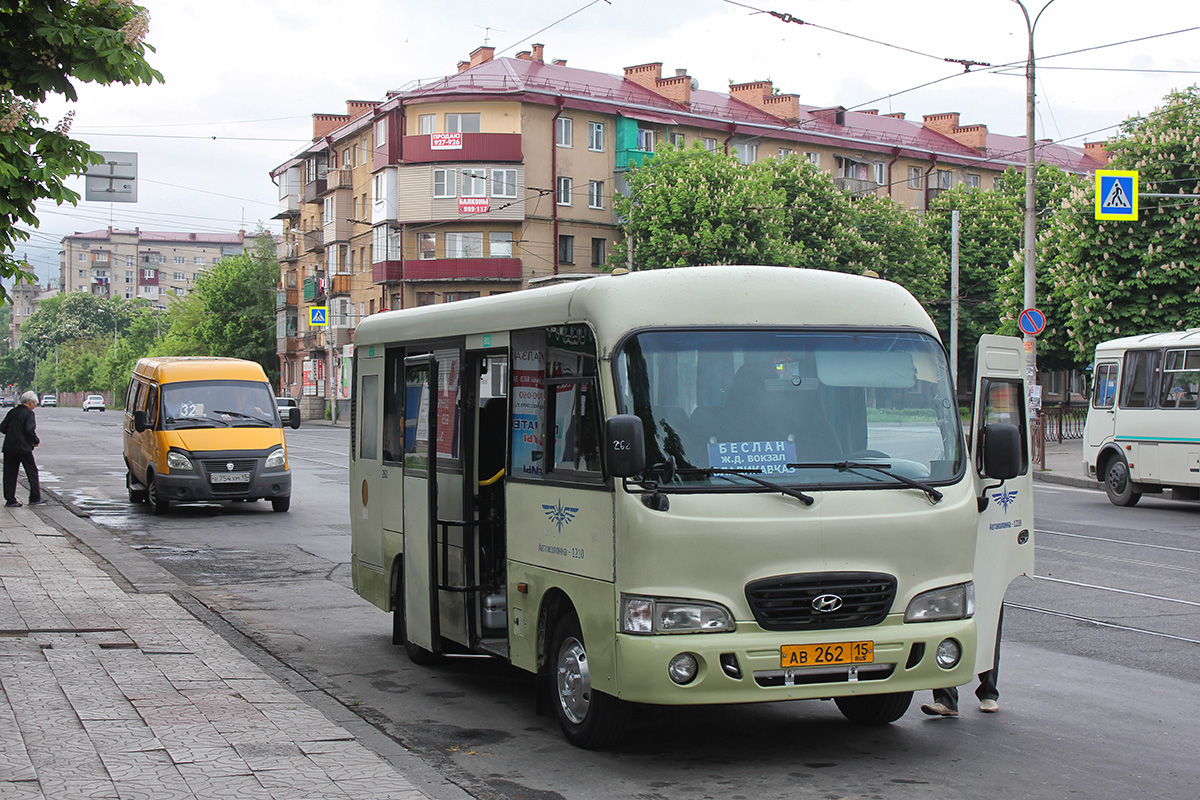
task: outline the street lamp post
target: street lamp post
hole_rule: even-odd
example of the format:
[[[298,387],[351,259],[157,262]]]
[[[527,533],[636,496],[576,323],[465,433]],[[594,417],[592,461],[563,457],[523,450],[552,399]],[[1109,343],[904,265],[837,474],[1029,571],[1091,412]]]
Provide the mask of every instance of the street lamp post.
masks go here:
[[[1042,14],[1055,0],[1049,0],[1032,20],[1023,0],[1011,0],[1021,8],[1026,21],[1028,40],[1028,48],[1026,68],[1026,139],[1025,172],[1024,259],[1024,281],[1023,308],[1034,308],[1036,304],[1036,176],[1035,145],[1035,99],[1036,95],[1034,37],[1036,26]],[[1036,383],[1037,371],[1036,338],[1032,335],[1026,334],[1024,338],[1027,377],[1031,386]],[[1032,396],[1026,401],[1032,416]]]

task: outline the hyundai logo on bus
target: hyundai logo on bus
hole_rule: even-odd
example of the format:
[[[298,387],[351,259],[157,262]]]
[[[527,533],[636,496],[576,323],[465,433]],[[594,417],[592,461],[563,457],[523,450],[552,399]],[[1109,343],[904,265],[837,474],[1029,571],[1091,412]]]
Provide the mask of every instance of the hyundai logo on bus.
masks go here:
[[[1021,331],[1026,334],[1032,336],[1036,336],[1045,330],[1046,318],[1044,313],[1035,308],[1029,308],[1022,311],[1019,316],[1018,321],[1018,325]]]
[[[843,601],[841,597],[833,594],[823,594],[813,599],[811,605],[815,612],[822,613],[830,613],[838,610],[843,606]]]

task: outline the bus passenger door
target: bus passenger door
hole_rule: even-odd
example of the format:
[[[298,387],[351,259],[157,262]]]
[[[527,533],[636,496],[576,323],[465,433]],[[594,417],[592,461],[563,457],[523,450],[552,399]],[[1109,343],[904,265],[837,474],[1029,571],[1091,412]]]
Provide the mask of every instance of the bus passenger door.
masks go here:
[[[1094,385],[1085,425],[1085,445],[1094,461],[1097,449],[1112,441],[1115,433],[1115,409],[1119,369],[1119,364],[1115,361],[1105,361],[1096,363],[1094,371]]]
[[[977,495],[987,500],[978,520],[974,574],[978,644],[975,667],[976,674],[992,668],[1002,605],[1006,589],[1013,579],[1022,574],[1032,577],[1034,569],[1034,529],[1030,427],[1028,423],[1028,393],[1023,342],[1020,338],[983,335],[976,351],[975,403],[971,436]],[[1003,481],[983,475],[981,444],[983,427],[991,423],[1006,423],[1016,425],[1021,435],[1022,471],[1017,477]]]
[[[436,366],[431,356],[405,358],[405,384],[406,388],[403,487],[404,505],[403,612],[407,639],[418,647],[437,653],[435,645],[441,639],[437,626],[436,551],[433,546],[435,516],[430,513],[437,496],[435,467],[436,463],[435,447],[437,422],[430,390],[430,374]]]

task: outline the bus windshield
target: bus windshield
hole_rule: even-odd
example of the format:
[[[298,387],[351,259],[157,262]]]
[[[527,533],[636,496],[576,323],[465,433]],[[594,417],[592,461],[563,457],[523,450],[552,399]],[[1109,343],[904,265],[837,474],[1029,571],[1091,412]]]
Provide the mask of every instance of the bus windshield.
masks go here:
[[[183,382],[164,384],[162,392],[163,428],[167,430],[204,427],[279,427],[280,423],[273,394],[268,384],[249,381],[225,380]]]
[[[783,485],[833,488],[906,485],[896,476],[932,484],[955,481],[965,467],[961,428],[944,351],[933,337],[916,331],[691,329],[640,332],[625,340],[614,358],[619,411],[642,418],[649,466],[673,458],[677,472],[670,488],[762,489],[761,485],[741,477],[739,471]]]

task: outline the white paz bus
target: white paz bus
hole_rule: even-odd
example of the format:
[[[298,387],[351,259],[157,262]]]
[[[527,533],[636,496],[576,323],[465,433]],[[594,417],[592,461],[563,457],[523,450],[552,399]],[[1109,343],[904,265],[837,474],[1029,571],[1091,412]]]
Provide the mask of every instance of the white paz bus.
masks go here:
[[[1182,331],[1141,335],[1100,342],[1095,351],[1093,391],[1084,430],[1083,473],[1103,483],[1111,503],[1121,506],[1134,506],[1145,492],[1157,494],[1169,488],[1174,499],[1200,500],[1200,378],[1200,328]]]
[[[929,317],[903,287],[878,279],[781,267],[719,266],[616,274],[485,298],[379,314],[356,329],[351,468],[352,566],[355,591],[393,615],[393,637],[418,664],[444,653],[489,653],[537,676],[539,699],[553,707],[567,740],[582,747],[603,747],[621,739],[635,704],[685,705],[832,698],[846,718],[862,724],[887,724],[904,715],[914,692],[967,683],[992,663],[1002,597],[1011,578],[1032,571],[1034,540],[1022,342],[993,336],[980,343],[973,427],[965,438],[944,350]]]

